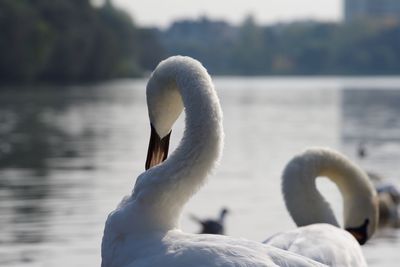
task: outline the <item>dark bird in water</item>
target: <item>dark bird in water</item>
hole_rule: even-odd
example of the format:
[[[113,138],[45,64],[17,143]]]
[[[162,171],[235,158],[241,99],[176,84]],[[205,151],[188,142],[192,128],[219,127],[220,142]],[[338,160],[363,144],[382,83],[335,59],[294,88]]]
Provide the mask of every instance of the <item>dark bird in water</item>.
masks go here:
[[[364,142],[360,142],[357,149],[357,153],[359,158],[362,159],[366,157],[367,156],[367,152],[366,147]]]
[[[224,220],[227,213],[229,212],[227,208],[223,208],[220,213],[220,215],[218,219],[209,219],[203,220],[193,215],[189,217],[194,221],[198,223],[202,226],[201,234],[216,234],[223,235],[225,234],[224,225]]]

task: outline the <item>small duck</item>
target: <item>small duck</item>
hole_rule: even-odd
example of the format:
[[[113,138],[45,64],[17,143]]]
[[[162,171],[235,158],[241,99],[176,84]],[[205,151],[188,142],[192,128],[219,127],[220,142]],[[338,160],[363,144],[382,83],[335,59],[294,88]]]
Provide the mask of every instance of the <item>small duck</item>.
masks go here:
[[[214,234],[223,235],[225,234],[224,223],[225,216],[230,212],[227,208],[223,208],[221,211],[218,219],[208,219],[204,220],[200,219],[194,215],[190,215],[190,218],[194,221],[202,225],[202,229],[200,233],[201,234]]]

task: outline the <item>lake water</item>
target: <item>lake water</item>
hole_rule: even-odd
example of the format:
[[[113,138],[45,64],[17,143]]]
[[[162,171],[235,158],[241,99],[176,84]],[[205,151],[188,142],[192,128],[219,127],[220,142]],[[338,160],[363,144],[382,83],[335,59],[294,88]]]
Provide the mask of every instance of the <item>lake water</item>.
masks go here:
[[[145,80],[124,80],[88,86],[13,88],[3,88],[0,92],[0,266],[59,267],[100,266],[100,246],[105,217],[132,188],[136,178],[143,170],[147,151],[149,128],[145,98]],[[218,78],[214,79],[222,104],[226,137],[224,153],[220,166],[202,189],[187,205],[182,215],[181,226],[187,232],[197,232],[200,228],[189,219],[189,214],[205,217],[216,216],[222,206],[227,206],[231,211],[227,219],[227,231],[229,235],[261,241],[274,233],[294,228],[294,224],[286,211],[280,191],[280,174],[289,158],[309,146],[327,146],[340,150],[366,169],[378,173],[395,183],[400,184],[400,78]],[[370,266],[389,267],[399,266],[400,258],[400,230],[386,229],[377,233],[363,249]],[[341,217],[341,199],[336,187],[320,178],[319,186]],[[175,147],[182,133],[183,123],[182,117],[174,129],[171,147]],[[367,149],[367,157],[363,159],[356,158],[356,147],[363,141]]]

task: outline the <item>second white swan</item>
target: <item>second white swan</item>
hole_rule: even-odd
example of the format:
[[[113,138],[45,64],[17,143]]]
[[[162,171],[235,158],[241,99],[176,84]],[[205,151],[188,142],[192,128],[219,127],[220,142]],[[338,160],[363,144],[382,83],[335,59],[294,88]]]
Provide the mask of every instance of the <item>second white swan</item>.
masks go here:
[[[356,266],[362,267],[367,265],[359,244],[364,244],[376,230],[378,217],[377,197],[376,192],[364,171],[338,152],[325,148],[311,148],[296,156],[287,164],[282,177],[282,189],[286,206],[295,223],[300,227],[291,231],[279,233],[266,240],[265,243],[302,255],[329,266],[348,267]],[[339,224],[329,204],[317,189],[315,179],[320,176],[324,176],[336,183],[343,197],[344,225],[345,230],[339,228]]]

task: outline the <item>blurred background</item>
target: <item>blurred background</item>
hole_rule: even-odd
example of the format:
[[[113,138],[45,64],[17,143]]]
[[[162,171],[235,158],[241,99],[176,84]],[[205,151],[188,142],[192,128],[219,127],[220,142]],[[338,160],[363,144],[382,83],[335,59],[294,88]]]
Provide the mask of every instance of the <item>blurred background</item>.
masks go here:
[[[377,186],[398,186],[400,180],[400,2],[396,0],[330,0],[212,1],[189,1],[77,0],[0,0],[0,266],[99,266],[102,233],[106,216],[133,187],[136,178],[144,169],[149,134],[145,90],[148,75],[163,58],[177,54],[192,56],[201,61],[213,77],[223,107],[226,138],[223,160],[207,184],[186,206],[181,219],[183,231],[200,232],[200,226],[190,219],[190,213],[202,218],[216,217],[223,206],[229,209],[225,224],[225,234],[261,241],[279,231],[291,229],[295,226],[285,208],[280,190],[280,174],[291,157],[309,146],[329,146],[345,154],[366,170],[380,177],[374,181]],[[363,249],[370,266],[395,267],[400,260],[400,233],[397,221],[385,224]],[[341,219],[342,201],[337,188],[322,177],[317,184],[331,202]],[[177,144],[184,128],[181,117],[172,137],[172,150]]]

